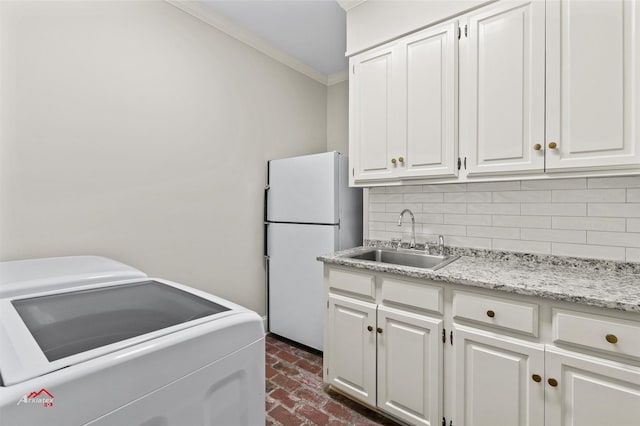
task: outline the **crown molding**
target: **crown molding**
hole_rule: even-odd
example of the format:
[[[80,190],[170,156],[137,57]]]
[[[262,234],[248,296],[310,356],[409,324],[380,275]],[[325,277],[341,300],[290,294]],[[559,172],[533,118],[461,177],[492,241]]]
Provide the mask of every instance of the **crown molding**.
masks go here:
[[[363,3],[368,0],[336,0],[339,5],[346,11],[348,11],[353,8]]]
[[[327,77],[327,86],[330,86],[348,80],[348,70],[344,70],[339,72],[332,74]]]
[[[338,73],[328,76],[294,57],[242,27],[233,21],[216,12],[201,2],[195,1],[164,0],[169,4],[195,17],[230,36],[244,43],[279,62],[325,85],[335,84],[341,80],[330,83],[330,79],[342,73]]]

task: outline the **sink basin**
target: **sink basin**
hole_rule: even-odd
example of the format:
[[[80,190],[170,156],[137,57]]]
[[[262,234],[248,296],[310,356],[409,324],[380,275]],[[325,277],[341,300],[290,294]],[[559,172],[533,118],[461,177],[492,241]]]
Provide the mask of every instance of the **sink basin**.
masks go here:
[[[436,256],[418,252],[389,250],[383,249],[372,249],[361,253],[348,256],[350,258],[372,261],[382,263],[406,266],[432,270],[436,270],[456,260],[460,256]]]

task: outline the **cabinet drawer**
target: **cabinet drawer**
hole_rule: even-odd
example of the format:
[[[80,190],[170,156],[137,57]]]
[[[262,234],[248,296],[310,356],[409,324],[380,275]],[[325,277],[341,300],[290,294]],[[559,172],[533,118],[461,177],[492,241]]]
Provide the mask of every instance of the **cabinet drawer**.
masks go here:
[[[538,305],[522,302],[474,294],[454,290],[453,307],[454,318],[467,320],[517,332],[538,337]]]
[[[558,343],[564,343],[581,346],[586,348],[615,354],[628,357],[640,358],[640,323],[632,321],[597,315],[554,309],[553,314],[553,342]]]
[[[329,274],[329,285],[331,290],[340,290],[346,292],[363,296],[371,299],[375,299],[375,275],[336,269],[330,269]]]
[[[383,277],[382,280],[381,300],[383,304],[399,304],[416,308],[441,314],[443,313],[443,288],[435,285],[426,284],[425,282],[417,282],[393,278]]]

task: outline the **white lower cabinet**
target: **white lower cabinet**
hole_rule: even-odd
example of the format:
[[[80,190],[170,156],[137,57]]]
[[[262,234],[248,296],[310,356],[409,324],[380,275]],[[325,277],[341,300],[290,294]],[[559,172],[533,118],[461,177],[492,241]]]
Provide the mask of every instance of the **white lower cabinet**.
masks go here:
[[[327,305],[325,324],[324,380],[338,390],[402,422],[413,425],[480,426],[638,426],[640,422],[640,314],[592,307],[457,285],[403,277],[386,273],[366,272],[361,269],[325,265],[325,300]]]
[[[544,385],[542,381],[545,366],[544,353],[544,345],[522,341],[456,325],[454,329],[455,342],[455,401],[456,411],[454,424],[470,426],[544,426]]]
[[[324,363],[325,381],[341,392],[409,424],[431,426],[441,425],[443,406],[443,342],[443,321],[438,312],[442,305],[442,289],[411,280],[385,279],[374,274],[367,275],[359,271],[352,272],[342,269],[325,270],[327,314],[325,318],[325,350]],[[370,281],[375,283],[375,290],[371,293]],[[428,310],[433,308],[435,316],[427,315]],[[367,285],[353,285],[360,282]]]
[[[377,375],[377,407],[411,424],[428,425],[437,425],[441,419],[442,405],[442,331],[443,323],[441,319],[431,318],[379,305],[377,319],[378,328],[377,349],[378,360]]]
[[[328,365],[325,369],[329,383],[338,389],[368,404],[376,406],[376,337],[375,333],[376,321],[376,305],[374,304],[336,295],[330,295],[328,307],[329,312],[327,330],[331,344],[331,354]]]
[[[604,425],[633,426],[640,424],[640,369],[628,365],[561,350],[549,347],[546,352],[546,424],[556,426],[600,426]]]

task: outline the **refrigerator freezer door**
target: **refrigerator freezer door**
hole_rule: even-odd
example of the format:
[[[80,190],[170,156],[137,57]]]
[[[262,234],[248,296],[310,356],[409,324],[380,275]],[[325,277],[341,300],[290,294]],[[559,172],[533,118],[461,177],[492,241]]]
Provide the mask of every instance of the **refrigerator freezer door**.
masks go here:
[[[269,330],[274,333],[319,350],[323,350],[323,264],[316,260],[316,256],[336,251],[338,232],[337,226],[289,224],[270,224],[268,228],[269,274]]]
[[[267,220],[274,222],[335,224],[339,223],[338,188],[339,179],[338,168],[338,153],[333,152],[318,154],[278,160],[270,160],[269,165],[269,185],[267,209]]]

